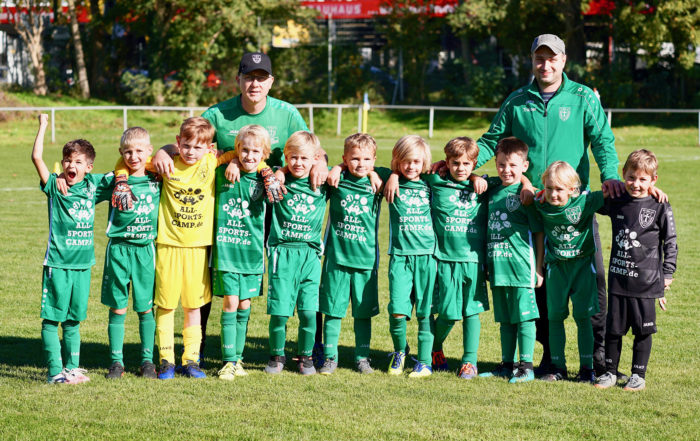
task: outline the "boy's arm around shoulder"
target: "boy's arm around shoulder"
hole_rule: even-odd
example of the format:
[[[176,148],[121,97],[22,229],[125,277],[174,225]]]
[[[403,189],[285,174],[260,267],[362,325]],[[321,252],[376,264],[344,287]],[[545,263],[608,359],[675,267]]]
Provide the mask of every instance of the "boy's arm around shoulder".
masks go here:
[[[675,222],[670,204],[664,203],[659,205],[663,208],[659,216],[660,238],[663,242],[663,267],[664,279],[668,279],[672,280],[676,269],[676,265],[678,250]],[[671,283],[669,282],[664,286],[668,287]]]
[[[32,152],[32,159],[40,179],[42,186],[45,186],[50,176],[50,172],[43,159],[44,138],[46,130],[48,126],[48,114],[39,114],[39,125]]]

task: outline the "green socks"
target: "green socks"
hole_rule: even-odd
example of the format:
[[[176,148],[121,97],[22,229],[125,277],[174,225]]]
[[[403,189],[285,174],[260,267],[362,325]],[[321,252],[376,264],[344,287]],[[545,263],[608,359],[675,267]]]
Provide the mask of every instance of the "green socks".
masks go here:
[[[371,329],[371,318],[355,318],[354,321],[355,345],[355,357],[356,361],[369,358],[370,351]]]
[[[434,341],[433,350],[436,351],[441,351],[443,348],[443,344],[456,322],[456,321],[444,319],[440,316],[434,321],[435,325]]]
[[[139,321],[139,331],[141,342],[141,363],[148,362],[153,362],[153,351],[155,344],[155,332],[156,324],[153,309],[146,313],[138,313]]]
[[[111,310],[109,310],[108,332],[108,336],[111,360],[111,363],[118,362],[124,365],[123,360],[123,346],[125,331],[124,323],[125,325],[126,314],[118,314]]]
[[[64,352],[63,357],[65,361],[65,367],[69,370],[71,370],[79,367],[80,349],[81,339],[79,330],[80,324],[78,321],[68,320],[62,323],[63,333],[63,348]]]
[[[269,343],[270,355],[275,356],[284,356],[286,337],[286,324],[289,318],[284,316],[270,315],[269,332]]]
[[[577,325],[578,337],[578,346],[580,363],[580,367],[585,367],[591,369],[593,368],[593,360],[592,356],[594,344],[593,330],[591,321],[589,317],[581,319],[574,319]]]
[[[235,311],[229,312],[223,310],[220,318],[221,328],[221,346],[223,363],[237,361],[235,357],[236,353],[237,327],[237,312]]]
[[[248,309],[241,310],[240,308],[237,312],[236,331],[236,340],[235,357],[235,361],[240,361],[243,357],[243,353],[245,346],[249,319],[251,310],[250,306]]]
[[[389,319],[390,328],[390,332],[392,339],[394,348],[394,352],[404,352],[406,347],[406,318],[405,316],[397,318],[390,314]]]
[[[418,360],[422,363],[431,366],[432,362],[432,351],[434,338],[430,322],[430,316],[417,318],[418,324]]]
[[[532,363],[534,350],[536,333],[535,322],[534,320],[520,322],[518,325],[518,334],[517,338],[521,362]]]
[[[338,356],[338,344],[341,327],[341,318],[325,315],[323,325],[324,357],[327,359],[332,359],[337,360]]]
[[[563,320],[555,320],[549,319],[549,337],[551,356],[552,363],[559,369],[566,369],[565,348],[566,335]]]
[[[297,312],[299,318],[298,341],[298,355],[305,356],[311,356],[315,341],[316,325],[316,311],[298,311]]]
[[[514,325],[509,323],[500,323],[500,334],[502,354],[502,361],[505,363],[514,363],[516,358],[517,330],[518,325]]]
[[[475,314],[464,318],[462,323],[463,331],[463,351],[462,364],[469,363],[475,366],[477,365],[477,351],[479,346],[480,336],[480,329],[481,327],[479,314]]]
[[[61,346],[58,334],[58,322],[43,319],[41,334],[43,348],[48,368],[48,376],[51,377],[60,373],[63,369],[63,364],[61,354]]]

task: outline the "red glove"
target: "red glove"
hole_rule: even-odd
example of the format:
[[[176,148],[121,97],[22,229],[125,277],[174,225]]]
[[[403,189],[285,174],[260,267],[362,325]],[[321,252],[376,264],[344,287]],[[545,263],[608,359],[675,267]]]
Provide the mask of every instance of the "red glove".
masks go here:
[[[263,178],[264,185],[269,202],[272,203],[280,202],[284,197],[287,192],[286,187],[274,176],[274,172],[269,168],[265,168],[260,171],[260,173]]]
[[[112,207],[116,208],[121,211],[127,211],[133,209],[133,202],[136,198],[128,184],[127,185],[128,176],[124,175],[119,175],[115,177],[115,184],[111,200]]]

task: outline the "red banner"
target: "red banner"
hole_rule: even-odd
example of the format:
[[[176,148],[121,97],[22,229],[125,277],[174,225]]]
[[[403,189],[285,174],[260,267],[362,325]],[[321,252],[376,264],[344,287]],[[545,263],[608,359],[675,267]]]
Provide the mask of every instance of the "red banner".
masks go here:
[[[346,1],[338,0],[334,1],[316,0],[305,0],[300,3],[304,6],[318,10],[321,17],[326,18],[332,17],[334,19],[364,19],[371,18],[377,15],[386,15],[390,14],[392,10],[392,6],[402,7],[404,3],[397,1],[375,0],[350,0]],[[442,17],[454,11],[458,4],[458,0],[423,0],[425,1],[415,2],[409,8],[410,12],[428,14],[435,17]]]
[[[9,7],[2,7],[0,14],[0,24],[13,24],[16,22],[18,11],[17,7],[13,6]],[[87,8],[80,6],[76,6],[76,10],[77,18],[79,23],[90,23],[90,18]],[[52,23],[55,19],[53,10],[49,8],[40,10],[42,16],[48,16]],[[68,17],[68,22],[70,20],[67,6],[62,6],[61,11],[62,15]],[[27,8],[21,8],[18,13],[25,15],[29,12]]]

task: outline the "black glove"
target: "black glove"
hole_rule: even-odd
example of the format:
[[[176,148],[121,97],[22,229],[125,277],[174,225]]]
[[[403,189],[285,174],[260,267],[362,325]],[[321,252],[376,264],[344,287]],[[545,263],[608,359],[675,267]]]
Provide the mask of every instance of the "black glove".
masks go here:
[[[279,202],[283,200],[284,196],[287,192],[286,188],[275,176],[273,171],[269,168],[265,168],[260,171],[260,173],[263,178],[264,186],[266,191],[267,197],[270,203],[275,203]]]
[[[115,177],[115,184],[111,200],[112,207],[116,208],[121,211],[127,211],[133,209],[133,202],[136,198],[128,184],[127,185],[128,176],[124,175],[119,175]]]

